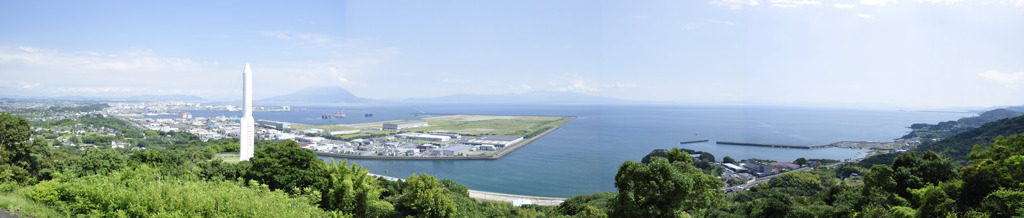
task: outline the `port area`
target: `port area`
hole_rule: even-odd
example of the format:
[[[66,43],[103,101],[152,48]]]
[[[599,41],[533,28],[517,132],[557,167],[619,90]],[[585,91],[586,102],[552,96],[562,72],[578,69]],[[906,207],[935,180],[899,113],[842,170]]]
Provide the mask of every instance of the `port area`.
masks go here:
[[[293,139],[299,142],[302,147],[312,150],[320,156],[351,159],[431,160],[497,160],[557,130],[564,124],[576,118],[571,116],[515,116],[493,115],[449,115],[444,116],[405,120],[317,126],[311,126],[300,124],[291,124],[289,130],[273,129],[267,131],[279,131],[269,135],[271,140],[282,140]]]

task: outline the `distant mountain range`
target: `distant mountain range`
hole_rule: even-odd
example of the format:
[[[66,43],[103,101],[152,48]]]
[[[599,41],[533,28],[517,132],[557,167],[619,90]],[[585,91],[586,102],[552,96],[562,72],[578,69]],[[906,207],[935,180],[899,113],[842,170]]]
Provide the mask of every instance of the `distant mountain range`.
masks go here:
[[[144,95],[124,97],[107,97],[85,96],[68,96],[46,97],[15,96],[6,96],[3,98],[18,99],[27,99],[50,100],[63,100],[86,101],[172,101],[195,102],[206,101],[206,99],[197,96],[176,94],[174,95]]]
[[[470,94],[458,94],[439,97],[427,98],[412,98],[401,101],[407,103],[449,104],[578,104],[613,104],[636,103],[647,103],[642,101],[634,101],[615,98],[589,95],[570,92],[540,91],[533,91],[529,92],[514,94],[496,94],[492,95]]]
[[[588,95],[570,92],[536,91],[514,94],[496,94],[492,95],[476,94],[458,94],[438,97],[420,98],[412,98],[401,100],[378,100],[358,97],[341,87],[333,86],[318,86],[305,88],[290,94],[266,98],[257,101],[261,104],[275,104],[280,103],[297,104],[314,104],[318,103],[327,104],[364,103],[403,103],[426,104],[613,104],[636,103],[646,103],[641,101],[631,101],[614,98]]]
[[[266,98],[259,100],[260,104],[273,103],[363,103],[376,102],[374,100],[358,97],[343,88],[335,86],[319,86],[315,87],[308,87],[297,91],[290,94]]]

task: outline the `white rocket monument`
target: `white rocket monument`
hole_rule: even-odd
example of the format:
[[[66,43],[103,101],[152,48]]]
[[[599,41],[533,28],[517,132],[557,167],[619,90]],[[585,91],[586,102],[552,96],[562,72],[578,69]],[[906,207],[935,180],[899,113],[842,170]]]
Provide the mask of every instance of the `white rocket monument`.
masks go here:
[[[252,73],[249,65],[247,62],[243,74],[243,109],[244,111],[243,116],[240,121],[240,131],[239,135],[240,141],[240,161],[245,161],[250,159],[254,154],[254,136],[255,138],[254,120],[252,116]]]

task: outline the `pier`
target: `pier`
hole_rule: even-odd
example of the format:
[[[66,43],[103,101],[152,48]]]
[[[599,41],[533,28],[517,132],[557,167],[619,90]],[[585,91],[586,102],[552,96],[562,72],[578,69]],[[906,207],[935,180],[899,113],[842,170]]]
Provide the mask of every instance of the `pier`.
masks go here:
[[[707,139],[703,139],[701,140],[695,140],[685,141],[681,141],[680,144],[687,144],[696,143],[705,142],[709,142],[709,140]]]
[[[772,148],[788,148],[811,149],[815,149],[828,147],[830,145],[794,145],[772,144],[756,143],[740,142],[718,141],[716,141],[716,145],[717,144],[738,145],[751,146],[774,147]]]

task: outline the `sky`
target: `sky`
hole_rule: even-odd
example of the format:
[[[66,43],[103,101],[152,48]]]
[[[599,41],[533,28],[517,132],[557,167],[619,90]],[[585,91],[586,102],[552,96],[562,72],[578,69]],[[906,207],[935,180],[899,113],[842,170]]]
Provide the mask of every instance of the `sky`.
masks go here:
[[[215,100],[239,100],[241,95],[241,71],[248,62],[254,72],[254,94],[257,99],[287,94],[309,86],[340,86],[361,97],[380,99],[424,98],[460,94],[502,94],[538,91],[568,92],[669,104],[801,106],[863,108],[924,108],[981,107],[1024,104],[1024,0],[963,1],[819,0],[604,1],[291,1],[287,2],[231,1],[0,1],[0,96],[44,97],[51,96],[90,96],[113,97],[180,94]]]

